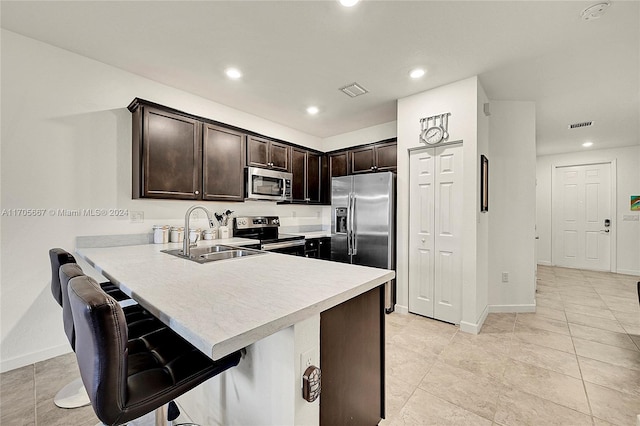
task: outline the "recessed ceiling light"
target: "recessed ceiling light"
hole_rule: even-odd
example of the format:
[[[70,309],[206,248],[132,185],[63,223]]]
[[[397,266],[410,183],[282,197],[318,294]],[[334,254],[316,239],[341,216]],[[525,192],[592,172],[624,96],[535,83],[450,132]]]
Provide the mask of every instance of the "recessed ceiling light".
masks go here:
[[[315,106],[309,106],[306,110],[308,114],[313,115],[317,114],[319,112],[319,108]]]
[[[417,69],[413,69],[410,73],[410,77],[414,79],[417,79],[425,75],[425,70],[420,68],[415,68]]]
[[[589,147],[593,145],[593,142],[585,142],[581,145],[584,147]]]
[[[346,7],[351,7],[355,5],[360,1],[358,0],[339,0],[340,4]]]
[[[238,69],[234,68],[229,68],[225,70],[226,75],[231,79],[237,80],[238,79],[242,77],[242,74]]]

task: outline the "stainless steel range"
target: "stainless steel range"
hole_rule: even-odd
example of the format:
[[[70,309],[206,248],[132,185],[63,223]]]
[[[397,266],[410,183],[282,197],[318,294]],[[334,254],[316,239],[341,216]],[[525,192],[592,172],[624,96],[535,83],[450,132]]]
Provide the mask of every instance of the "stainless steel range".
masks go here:
[[[234,218],[233,225],[233,235],[236,237],[247,238],[259,240],[261,250],[276,252],[301,256],[305,256],[305,240],[304,236],[285,234],[279,233],[280,220],[278,216],[245,216]]]

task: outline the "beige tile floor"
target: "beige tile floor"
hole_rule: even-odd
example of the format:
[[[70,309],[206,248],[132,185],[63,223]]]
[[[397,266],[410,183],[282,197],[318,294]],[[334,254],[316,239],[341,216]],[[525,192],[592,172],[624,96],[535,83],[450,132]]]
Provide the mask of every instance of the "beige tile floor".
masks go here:
[[[538,267],[537,313],[515,314],[489,314],[479,336],[462,333],[455,326],[413,315],[390,314],[387,318],[387,418],[381,425],[608,425],[635,426],[640,410],[640,310],[636,284],[638,277],[551,267]]]
[[[537,312],[533,314],[490,314],[478,336],[460,332],[455,326],[414,315],[391,314],[387,316],[387,418],[381,425],[610,425],[635,426],[640,409],[640,310],[636,289],[637,277],[540,266],[538,271]],[[74,355],[70,354],[4,373],[0,377],[0,425],[95,425],[98,421],[90,407],[70,410],[54,407],[53,396],[57,390],[78,375]]]

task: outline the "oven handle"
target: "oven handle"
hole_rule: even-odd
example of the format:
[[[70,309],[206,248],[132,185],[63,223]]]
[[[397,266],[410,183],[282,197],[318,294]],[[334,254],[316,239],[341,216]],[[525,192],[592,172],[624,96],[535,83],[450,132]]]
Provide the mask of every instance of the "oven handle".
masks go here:
[[[296,240],[283,242],[270,243],[261,245],[261,249],[266,251],[277,250],[275,249],[294,247],[301,246],[305,245],[305,239]]]

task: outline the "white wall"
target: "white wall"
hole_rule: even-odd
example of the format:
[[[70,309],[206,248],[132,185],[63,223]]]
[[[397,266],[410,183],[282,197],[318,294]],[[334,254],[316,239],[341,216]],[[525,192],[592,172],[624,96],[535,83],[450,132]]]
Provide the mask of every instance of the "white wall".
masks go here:
[[[552,264],[552,214],[551,210],[552,190],[552,169],[554,165],[588,164],[615,160],[617,168],[616,185],[616,215],[615,219],[616,235],[616,272],[624,274],[640,275],[640,221],[624,221],[624,216],[640,216],[640,213],[630,211],[630,195],[640,195],[640,146],[601,150],[587,150],[558,155],[543,156],[537,157],[537,187],[536,191],[537,207],[537,232],[540,238],[538,242],[538,264],[548,265]]]
[[[535,102],[491,101],[490,110],[489,181],[489,301],[491,312],[535,312],[535,221],[536,201],[533,195],[535,191],[536,150],[535,127]],[[503,283],[501,275],[503,271],[509,273],[509,283]]]
[[[398,232],[397,243],[397,310],[406,312],[408,308],[408,246],[409,214],[409,158],[408,149],[423,146],[419,141],[420,127],[420,118],[447,112],[451,113],[449,120],[449,141],[463,140],[463,200],[463,257],[462,314],[461,329],[472,332],[479,331],[487,305],[478,306],[477,301],[486,300],[485,290],[483,282],[487,278],[479,277],[478,258],[478,237],[483,238],[484,233],[478,231],[478,172],[479,168],[478,137],[478,98],[483,97],[477,76],[398,100],[398,122],[397,225]]]
[[[1,209],[46,209],[43,217],[10,216],[6,214],[0,218],[2,233],[0,252],[2,262],[0,296],[1,326],[0,370],[4,371],[71,351],[62,329],[61,309],[54,301],[49,290],[50,272],[48,250],[54,246],[74,251],[76,236],[150,232],[152,224],[180,223],[192,201],[131,200],[131,115],[126,108],[133,98],[138,97],[315,149],[323,149],[320,139],[246,113],[204,99],[2,29],[1,39],[2,131]],[[267,202],[233,203],[205,202],[209,208],[219,212],[228,208],[240,214],[279,214],[285,226],[329,223],[329,209],[325,207],[299,206],[279,206]],[[90,208],[117,208],[144,212],[145,223],[131,223],[127,217],[59,217],[47,213],[48,209],[86,209]]]
[[[397,124],[396,120],[391,122],[385,123],[326,138],[322,140],[322,151],[327,152],[379,141],[397,137]]]
[[[481,199],[479,190],[481,177],[479,163],[482,153],[489,158],[490,133],[489,118],[484,112],[483,105],[489,101],[485,92],[481,85],[478,83],[477,94],[477,158],[478,168],[476,172],[477,176],[477,189],[476,208],[477,226],[476,230],[477,234],[476,249],[477,264],[476,291],[476,312],[479,318],[475,323],[482,324],[488,313],[487,309],[488,303],[488,289],[489,285],[488,278],[490,244],[489,227],[489,223],[491,216],[491,211],[484,213],[480,212]]]

